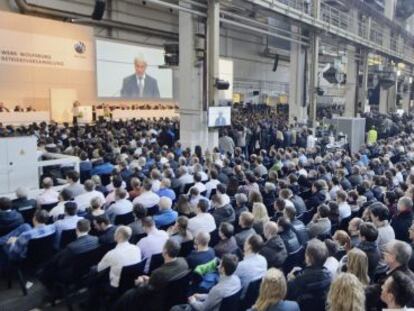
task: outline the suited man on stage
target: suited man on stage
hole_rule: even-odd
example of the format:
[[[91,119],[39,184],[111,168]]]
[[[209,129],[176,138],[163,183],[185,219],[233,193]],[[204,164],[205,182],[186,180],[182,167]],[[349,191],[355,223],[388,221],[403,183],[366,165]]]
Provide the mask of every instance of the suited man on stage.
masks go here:
[[[137,57],[134,61],[135,70],[135,74],[129,76],[124,78],[122,87],[121,92],[121,97],[128,98],[159,98],[160,96],[157,80],[146,73],[147,63],[143,57]]]

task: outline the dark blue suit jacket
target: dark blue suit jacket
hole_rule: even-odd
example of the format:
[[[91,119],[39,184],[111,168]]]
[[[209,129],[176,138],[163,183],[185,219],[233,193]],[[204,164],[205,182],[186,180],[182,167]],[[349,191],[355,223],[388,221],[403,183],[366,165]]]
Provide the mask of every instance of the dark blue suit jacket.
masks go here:
[[[140,98],[139,90],[138,85],[137,78],[134,73],[133,75],[126,77],[123,81],[121,92],[121,97],[130,98]],[[147,98],[159,98],[160,96],[158,87],[157,80],[147,74],[145,75],[143,95],[142,97]]]
[[[71,264],[71,263],[76,256],[96,249],[100,246],[98,238],[94,236],[89,235],[85,235],[76,239],[76,240],[68,244],[65,249],[60,252],[58,260],[58,267],[66,267]]]
[[[20,225],[24,223],[24,219],[20,213],[14,210],[9,210],[11,211],[0,211],[0,236],[1,236],[16,228]]]

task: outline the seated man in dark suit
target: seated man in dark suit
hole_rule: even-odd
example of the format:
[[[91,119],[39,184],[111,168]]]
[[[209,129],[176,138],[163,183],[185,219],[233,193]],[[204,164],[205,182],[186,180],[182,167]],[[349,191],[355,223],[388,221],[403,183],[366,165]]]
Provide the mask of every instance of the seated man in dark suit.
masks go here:
[[[34,199],[28,199],[28,191],[26,188],[20,187],[15,192],[17,198],[12,201],[13,208],[18,211],[21,209],[25,209],[36,208],[37,206],[37,201]]]
[[[115,243],[115,238],[114,240],[115,233],[117,226],[111,224],[107,216],[103,215],[100,215],[95,218],[94,222],[94,226],[96,230],[98,233],[99,239],[99,243],[102,245],[114,245]]]
[[[77,277],[76,273],[81,271],[73,271],[74,267],[73,264],[77,256],[96,249],[100,246],[97,237],[89,235],[89,232],[91,228],[89,220],[85,219],[81,219],[77,222],[76,231],[77,239],[69,244],[62,250],[53,257],[43,270],[40,278],[43,284],[52,292],[55,283],[59,281],[64,281],[66,282]]]
[[[240,232],[235,235],[236,240],[238,245],[240,249],[243,249],[245,241],[246,241],[249,236],[256,233],[254,229],[253,230],[254,216],[249,212],[242,212],[239,218],[239,223],[241,230]]]
[[[22,215],[18,212],[12,209],[12,202],[10,199],[3,197],[4,198],[0,198],[0,236],[2,236],[8,233],[19,226],[20,225],[24,223],[24,221]]]
[[[155,305],[161,304],[163,301],[162,297],[163,291],[170,281],[178,279],[184,276],[190,271],[186,261],[182,258],[177,257],[180,250],[180,244],[172,239],[170,239],[165,243],[162,254],[164,259],[164,264],[160,267],[152,272],[150,276],[140,276],[135,282],[138,288],[127,291],[117,302],[114,310],[135,310],[137,306],[151,305],[151,310],[162,310],[162,306],[160,305],[158,309]]]

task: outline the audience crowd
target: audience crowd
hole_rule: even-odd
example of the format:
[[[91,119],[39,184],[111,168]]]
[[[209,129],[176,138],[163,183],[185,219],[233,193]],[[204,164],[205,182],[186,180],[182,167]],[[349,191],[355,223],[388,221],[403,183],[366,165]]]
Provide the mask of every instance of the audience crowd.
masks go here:
[[[0,135],[31,134],[38,136],[39,150],[78,156],[81,160],[79,173],[71,167],[54,167],[43,172],[41,193],[33,199],[25,188],[16,189],[16,199],[0,198],[0,267],[8,275],[17,269],[23,289],[27,291],[24,276],[34,272],[47,290],[49,300],[64,299],[69,305],[74,293],[83,288],[88,288],[79,305],[88,310],[254,310],[258,311],[335,310],[374,310],[414,307],[414,227],[413,223],[414,175],[414,134],[411,116],[394,116],[368,115],[372,122],[388,120],[401,126],[399,132],[381,131],[378,139],[363,146],[357,154],[351,154],[345,149],[328,150],[322,147],[312,130],[287,123],[263,109],[248,108],[234,113],[233,125],[220,132],[218,149],[204,151],[198,146],[193,150],[183,148],[179,142],[178,124],[176,120],[105,122],[82,126],[33,125],[19,128],[0,127]],[[67,184],[59,193],[53,189],[60,178],[66,178]]]

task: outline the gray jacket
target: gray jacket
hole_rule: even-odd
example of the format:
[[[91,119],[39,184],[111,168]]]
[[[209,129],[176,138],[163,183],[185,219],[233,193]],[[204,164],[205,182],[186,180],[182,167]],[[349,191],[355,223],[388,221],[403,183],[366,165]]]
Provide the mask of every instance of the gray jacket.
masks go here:
[[[128,98],[140,98],[139,90],[138,85],[137,78],[135,74],[129,76],[124,79],[121,91],[121,97]],[[144,82],[143,98],[159,98],[160,96],[158,87],[157,80],[146,74]]]

